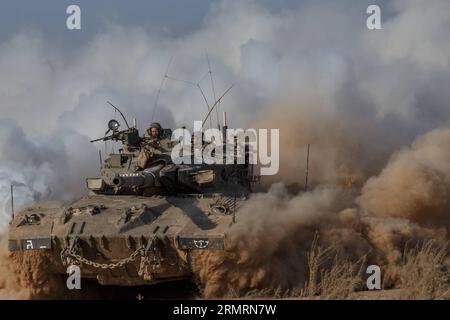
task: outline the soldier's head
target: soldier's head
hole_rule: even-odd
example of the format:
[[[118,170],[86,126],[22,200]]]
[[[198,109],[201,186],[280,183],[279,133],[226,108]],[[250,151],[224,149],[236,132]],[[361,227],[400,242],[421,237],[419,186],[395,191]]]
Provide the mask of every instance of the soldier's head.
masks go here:
[[[152,123],[151,122],[149,129],[147,130],[148,134],[151,138],[160,138],[162,132],[162,128],[160,124],[156,122]]]

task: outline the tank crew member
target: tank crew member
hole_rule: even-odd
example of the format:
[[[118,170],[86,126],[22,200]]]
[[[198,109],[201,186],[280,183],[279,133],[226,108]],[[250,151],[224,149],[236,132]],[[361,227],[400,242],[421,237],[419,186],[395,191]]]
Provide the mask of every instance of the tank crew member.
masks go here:
[[[160,140],[161,138],[163,129],[162,129],[161,125],[157,122],[152,122],[154,123],[151,123],[149,128],[147,129],[146,136],[152,139],[153,140]]]
[[[144,136],[144,142],[141,148],[141,150],[138,156],[138,164],[140,168],[145,169],[149,163],[150,160],[154,160],[154,158],[163,158],[169,161],[170,157],[170,153],[172,149],[175,144],[171,140],[171,130],[167,129],[164,130],[161,125],[157,122],[151,123]]]

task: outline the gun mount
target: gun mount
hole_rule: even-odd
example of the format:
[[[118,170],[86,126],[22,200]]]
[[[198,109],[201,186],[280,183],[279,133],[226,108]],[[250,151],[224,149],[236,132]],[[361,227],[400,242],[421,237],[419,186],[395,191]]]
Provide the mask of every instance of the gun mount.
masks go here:
[[[139,132],[135,127],[128,128],[124,130],[119,131],[120,123],[116,120],[113,119],[108,122],[108,131],[106,131],[105,136],[101,138],[96,139],[89,141],[92,143],[102,141],[121,141],[123,145],[129,148],[139,148],[141,143],[143,139],[139,136]],[[107,134],[112,131],[112,134],[109,135]]]

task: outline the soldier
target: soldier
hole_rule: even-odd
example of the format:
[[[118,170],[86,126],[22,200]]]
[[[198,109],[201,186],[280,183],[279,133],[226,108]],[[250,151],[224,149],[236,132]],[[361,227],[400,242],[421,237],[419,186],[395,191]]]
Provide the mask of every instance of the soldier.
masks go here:
[[[163,157],[166,158],[170,158],[170,151],[173,147],[173,143],[171,142],[170,137],[165,136],[166,131],[168,130],[170,136],[170,129],[163,130],[162,126],[157,122],[151,123],[144,136],[144,143],[138,156],[138,164],[140,168],[145,169],[149,163],[149,161],[154,159]],[[169,155],[163,156],[168,153]]]
[[[151,123],[149,128],[146,133],[147,137],[151,138],[153,140],[159,140],[161,139],[162,131],[163,131],[161,126],[159,123],[155,122]]]
[[[152,122],[144,135],[144,139],[145,143],[141,148],[140,152],[138,156],[138,164],[141,169],[145,169],[150,159],[154,157],[156,154],[160,153],[158,149],[159,149],[159,141],[161,137],[162,129],[161,125],[157,122]]]

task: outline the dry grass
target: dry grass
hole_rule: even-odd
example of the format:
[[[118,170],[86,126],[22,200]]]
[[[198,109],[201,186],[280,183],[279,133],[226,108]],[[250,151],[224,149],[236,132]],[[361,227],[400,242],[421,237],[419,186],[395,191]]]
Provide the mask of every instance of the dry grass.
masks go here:
[[[405,300],[418,299],[432,300],[437,299],[450,299],[450,273],[446,265],[446,259],[449,259],[447,245],[431,240],[427,240],[413,248],[406,247],[401,260],[394,265],[387,265],[381,266],[382,277],[388,267],[396,271],[397,276],[394,287],[389,290],[376,290],[368,291],[365,281],[366,256],[356,261],[347,259],[339,250],[337,245],[332,245],[325,247],[320,246],[316,236],[307,255],[307,267],[306,281],[298,286],[290,289],[272,288],[260,288],[249,291],[243,294],[230,287],[225,298],[237,299],[241,298],[252,299],[264,298],[279,299],[330,299],[334,300],[351,299],[377,300],[382,299],[401,299]]]
[[[447,245],[440,244],[433,240],[427,240],[412,249],[405,248],[402,260],[398,266],[398,278],[396,299],[403,299],[407,300],[416,299],[426,300],[445,299],[450,299],[450,274],[448,269],[445,265],[445,261],[448,256]],[[366,263],[364,258],[356,262],[349,261],[339,257],[337,249],[333,246],[322,248],[317,245],[317,240],[315,240],[308,255],[309,278],[300,292],[299,296],[304,298],[323,299],[355,299],[364,297],[362,290],[366,290],[363,280],[363,267]],[[378,299],[389,299],[388,291],[384,296],[383,291],[379,291],[377,295]]]
[[[444,263],[447,256],[447,245],[439,244],[432,240],[428,240],[421,245],[411,249],[405,249],[403,260],[399,272],[399,286],[402,290],[402,299],[418,299],[422,300],[439,299],[450,299],[450,275],[448,270]]]
[[[299,296],[305,298],[330,299],[347,299],[362,285],[362,269],[365,259],[363,258],[356,262],[352,262],[342,258],[336,246],[332,245],[325,248],[318,246],[316,237],[312,244],[311,249],[307,256],[308,261],[309,277],[303,288],[299,290]]]

